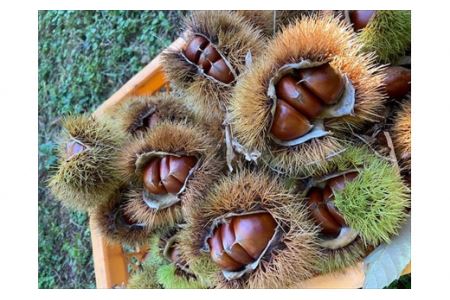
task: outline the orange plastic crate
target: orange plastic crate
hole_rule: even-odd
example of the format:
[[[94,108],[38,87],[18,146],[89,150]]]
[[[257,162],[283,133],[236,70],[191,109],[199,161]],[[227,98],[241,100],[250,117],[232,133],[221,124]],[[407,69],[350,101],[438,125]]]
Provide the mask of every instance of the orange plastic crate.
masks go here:
[[[107,243],[104,237],[96,230],[92,220],[91,219],[90,224],[96,283],[97,288],[109,288],[126,286],[129,275],[128,270],[136,267],[132,260],[142,261],[148,249],[137,249],[135,252],[127,253],[120,244],[113,244]],[[124,101],[130,96],[150,95],[164,88],[168,89],[169,85],[161,66],[160,61],[160,55],[159,55],[132,78],[107,100],[95,111],[94,115],[100,115],[106,112],[116,105]],[[364,280],[364,266],[362,261],[355,266],[338,273],[333,273],[316,277],[302,282],[298,287],[307,288],[358,288],[362,287]],[[180,37],[168,47],[172,49],[180,49],[185,43]],[[403,272],[403,274],[407,274],[411,273],[411,264],[410,262]]]

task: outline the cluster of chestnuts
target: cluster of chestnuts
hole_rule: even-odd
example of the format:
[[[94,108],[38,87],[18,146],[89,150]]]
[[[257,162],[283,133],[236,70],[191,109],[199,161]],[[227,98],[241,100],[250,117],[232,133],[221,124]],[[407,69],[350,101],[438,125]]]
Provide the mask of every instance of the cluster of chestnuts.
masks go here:
[[[212,237],[207,240],[210,250],[212,260],[220,266],[223,270],[230,271],[236,271],[241,269],[245,266],[252,263],[258,259],[265,249],[275,233],[275,229],[277,225],[273,217],[268,213],[256,213],[247,215],[231,217],[226,223],[220,225],[215,229]]]
[[[129,103],[107,113],[69,123],[59,173],[51,182],[55,193],[65,201],[90,212],[102,233],[112,241],[137,245],[145,244],[150,238],[177,232],[155,247],[163,254],[164,260],[150,260],[149,272],[163,281],[151,286],[192,288],[197,287],[254,288],[290,287],[319,273],[341,270],[365,256],[365,244],[376,246],[395,235],[407,216],[410,199],[403,180],[390,161],[380,159],[356,138],[372,135],[375,130],[389,131],[396,119],[398,107],[403,105],[405,113],[410,110],[411,79],[410,62],[399,63],[410,50],[408,41],[396,45],[396,49],[372,49],[384,40],[377,35],[377,28],[395,26],[393,33],[383,28],[379,34],[396,34],[404,40],[407,24],[398,24],[409,16],[406,12],[370,11],[345,11],[284,14],[290,26],[272,26],[276,16],[262,25],[264,18],[227,11],[192,12],[185,22],[185,43],[181,49],[165,52],[162,57],[166,75],[177,92],[129,99]],[[402,153],[403,164],[409,165],[410,139],[402,139],[410,127],[409,120],[404,112],[393,142],[406,148],[390,152]],[[227,173],[228,157],[237,156],[237,168]],[[261,32],[260,28],[274,28],[275,33]],[[332,267],[318,267],[324,261]],[[345,241],[342,232],[349,232]]]
[[[196,158],[192,156],[179,157],[171,155],[168,155],[161,158],[155,158],[148,162],[147,166],[145,168],[143,176],[144,187],[149,193],[156,194],[178,193],[182,188],[190,171],[194,166],[196,162]]]
[[[278,98],[276,109],[271,129],[271,133],[277,138],[284,141],[291,140],[303,136],[313,128],[312,121],[319,116],[326,106],[335,104],[340,98],[344,90],[344,80],[342,76],[327,63],[320,66],[310,68],[300,69],[294,74],[284,75],[276,85],[276,94]]]
[[[230,68],[227,64],[226,61],[218,51],[214,45],[206,38],[200,35],[196,35],[188,44],[185,48],[184,53],[187,59],[192,63],[196,65],[208,75],[221,82],[228,84],[234,80],[234,76]]]

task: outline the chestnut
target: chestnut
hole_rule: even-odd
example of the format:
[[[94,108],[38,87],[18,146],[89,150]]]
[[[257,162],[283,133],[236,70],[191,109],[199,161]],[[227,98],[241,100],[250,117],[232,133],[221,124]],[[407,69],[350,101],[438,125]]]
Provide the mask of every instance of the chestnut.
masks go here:
[[[386,76],[384,82],[384,87],[386,92],[390,98],[399,99],[405,97],[407,93],[411,92],[411,70],[407,68],[399,66],[392,66],[387,68],[386,68],[385,72]]]
[[[356,172],[351,172],[338,176],[335,177],[328,180],[327,184],[331,189],[333,192],[337,192],[343,190],[345,186],[349,181],[353,181],[358,175],[358,172],[354,171]]]
[[[150,161],[150,163],[145,168],[143,177],[144,186],[148,192],[155,194],[178,193],[182,188],[190,170],[193,168],[197,160],[192,156],[187,156],[179,157],[171,155],[168,155],[161,158],[156,158]]]
[[[285,75],[276,85],[276,91],[277,97],[284,99],[290,105],[310,119],[314,118],[322,112],[323,108],[322,102],[313,94],[300,84],[298,84],[296,79],[290,75]]]
[[[330,63],[326,63],[319,66],[311,68],[300,69],[298,73],[300,77],[302,86],[303,85],[323,102],[328,105],[335,104],[340,98],[344,92],[345,84],[343,77],[333,68],[328,64]]]
[[[197,62],[202,52],[202,51],[206,46],[209,43],[207,39],[201,36],[195,36],[187,45],[184,51],[185,56],[192,62],[195,63]]]
[[[221,229],[220,231],[218,227],[215,231],[213,236],[208,240],[208,244],[210,249],[210,254],[213,261],[222,269],[228,271],[235,271],[242,268],[243,264],[236,261],[229,256],[224,250],[222,242]]]
[[[322,229],[322,233],[329,235],[336,236],[339,234],[341,227],[332,216],[328,211],[323,202],[323,194],[321,189],[314,187],[309,191],[308,196],[308,204],[310,208],[312,216],[318,225],[320,225]]]
[[[231,83],[234,79],[234,77],[229,68],[223,59],[220,59],[212,63],[211,67],[208,71],[207,74],[219,81],[220,81],[227,84]]]
[[[144,171],[144,186],[146,190],[153,194],[163,194],[167,193],[167,192],[162,183],[160,177],[160,171],[159,173],[160,165],[160,160],[158,159],[153,159],[147,166]]]
[[[85,150],[86,148],[85,146],[76,141],[75,141],[71,140],[73,141],[68,142],[66,146],[66,154],[69,158]]]
[[[202,51],[198,61],[198,65],[206,72],[211,68],[211,64],[216,61],[220,59],[221,59],[221,57],[217,50],[210,44]]]
[[[366,27],[375,13],[377,11],[371,10],[354,10],[349,12],[349,14],[350,20],[353,25],[354,30],[357,31],[362,29]]]
[[[267,246],[274,235],[277,224],[273,217],[268,212],[231,217],[228,222],[220,225],[216,228],[212,237],[207,240],[209,246],[212,259],[216,263],[224,270],[229,271],[236,271],[257,260]]]
[[[284,141],[288,141],[302,136],[309,132],[313,127],[307,118],[282,99],[278,99],[271,129],[271,134],[278,139]]]
[[[334,197],[333,191],[331,190],[330,186],[327,185],[323,191],[323,201],[326,205],[328,211],[335,220],[340,226],[346,226],[346,223],[342,215],[338,210],[335,205],[333,201]]]

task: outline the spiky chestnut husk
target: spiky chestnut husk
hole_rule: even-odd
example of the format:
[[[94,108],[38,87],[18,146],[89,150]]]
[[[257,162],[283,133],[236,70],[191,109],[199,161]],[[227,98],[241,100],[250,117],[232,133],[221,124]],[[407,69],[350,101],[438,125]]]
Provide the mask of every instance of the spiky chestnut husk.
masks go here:
[[[171,238],[170,234],[175,234],[177,238],[180,234],[180,231],[167,230],[163,231],[159,231],[152,235],[149,245],[150,252],[145,262],[143,263],[142,270],[133,275],[130,280],[132,284],[126,287],[133,288],[156,288],[160,287],[168,289],[183,288],[191,289],[196,288],[206,288],[213,287],[213,280],[210,278],[198,275],[189,265],[189,273],[181,269],[167,259],[164,254],[164,248],[168,238]],[[203,271],[203,274],[215,275],[211,272]],[[205,269],[205,264],[200,267]],[[183,252],[179,254],[183,257]]]
[[[246,69],[245,63],[247,54],[250,52],[253,58],[258,57],[264,48],[265,39],[262,36],[261,32],[243,17],[235,13],[228,11],[194,11],[185,21],[183,27],[184,33],[182,37],[188,44],[196,34],[200,34],[208,38],[225,57],[234,70],[238,75],[244,73]],[[162,65],[169,79],[177,87],[185,91],[186,94],[191,95],[192,104],[196,106],[199,111],[212,122],[221,124],[225,116],[225,107],[228,103],[235,82],[239,78],[235,78],[231,84],[225,84],[212,80],[199,72],[196,66],[187,61],[182,49],[177,51],[167,51],[162,54]]]
[[[397,158],[400,160],[402,168],[407,170],[411,170],[411,102],[410,97],[403,102],[400,109],[397,113],[394,119],[394,124],[392,128],[392,136],[395,150],[397,154]]]
[[[135,182],[138,187],[129,193],[130,200],[126,206],[126,210],[133,220],[141,222],[154,229],[168,225],[173,225],[179,222],[183,219],[183,208],[194,202],[199,201],[204,197],[203,193],[214,181],[222,175],[225,167],[225,163],[217,154],[217,141],[206,133],[202,127],[184,123],[168,123],[166,122],[159,125],[151,131],[147,132],[142,138],[136,139],[124,148],[121,157],[121,164],[122,176],[128,180]],[[143,200],[143,183],[141,173],[136,171],[136,162],[139,156],[151,152],[163,152],[197,157],[197,162],[195,168],[187,180],[185,189],[179,196],[179,201],[173,205],[158,210],[149,207]]]
[[[159,246],[160,242],[160,235],[167,232],[167,228],[162,228],[161,231],[157,231],[152,234],[151,235],[148,242],[149,250],[143,263],[142,262],[141,270],[131,274],[126,288],[135,289],[157,289],[162,288],[161,284],[158,281],[156,275],[159,266],[163,265],[163,258],[160,254],[160,250]]]
[[[150,127],[154,127],[159,123],[166,121],[177,122],[184,122],[194,124],[196,124],[200,122],[199,118],[185,102],[183,98],[174,94],[161,93],[156,95],[148,96],[132,97],[123,102],[123,104],[118,107],[112,116],[118,123],[122,130],[133,136],[142,136]]]
[[[403,182],[395,167],[386,160],[379,157],[365,147],[347,144],[345,151],[329,160],[324,169],[318,169],[314,176],[319,178],[350,170],[356,170],[359,174],[356,178],[346,184],[343,189],[334,193],[334,204],[345,220],[346,224],[358,232],[365,245],[377,245],[382,242],[389,243],[392,237],[397,234],[407,215],[407,210],[410,206],[409,190]]]
[[[402,10],[380,10],[375,12],[373,18],[364,29],[358,32],[358,41],[364,46],[361,50],[367,53],[371,52],[375,52],[381,63],[395,63],[398,58],[406,53],[406,51],[410,48],[411,40],[411,12]]]
[[[355,34],[343,22],[330,16],[322,17],[313,16],[305,18],[286,28],[269,43],[266,53],[255,61],[253,67],[238,81],[230,106],[233,131],[239,142],[248,149],[256,149],[263,154],[262,159],[274,169],[290,175],[300,173],[304,175],[311,175],[316,168],[320,168],[324,161],[343,149],[343,144],[340,137],[348,136],[350,128],[361,128],[364,124],[381,120],[379,114],[384,108],[385,96],[381,91],[383,76],[381,67],[374,65],[374,56],[360,53],[360,46],[356,41]],[[287,147],[276,146],[270,139],[271,110],[272,104],[267,95],[270,80],[276,71],[285,64],[300,61],[304,59],[309,59],[313,61],[320,61],[329,60],[332,67],[347,75],[356,90],[354,113],[351,115],[325,120],[325,127],[333,132],[325,137],[313,139],[297,146]]]
[[[321,14],[325,15],[331,13],[331,11],[303,10],[238,10],[237,13],[245,18],[251,22],[255,27],[259,29],[267,36],[271,37],[283,27],[288,25],[294,22],[298,19],[316,14]]]
[[[336,272],[344,270],[344,269],[355,265],[359,262],[366,256],[368,252],[368,248],[359,237],[348,245],[343,248],[332,250],[334,249],[329,249],[321,248],[324,258],[318,262],[318,267],[321,274]]]
[[[73,208],[86,211],[108,201],[123,181],[117,169],[119,151],[125,139],[125,135],[112,123],[104,119],[99,119],[86,115],[65,117],[58,149],[58,163],[55,168],[54,173],[49,182],[49,186],[52,192],[63,204]],[[67,146],[71,143],[79,148],[74,152],[73,148]]]
[[[218,288],[277,288],[288,287],[302,280],[312,276],[316,271],[317,262],[319,258],[319,251],[317,243],[317,227],[309,220],[307,211],[298,195],[294,195],[288,190],[276,179],[261,171],[251,173],[245,170],[230,177],[224,177],[216,184],[208,194],[204,202],[199,202],[189,208],[186,215],[187,225],[185,233],[187,243],[180,244],[190,265],[201,259],[213,262],[211,256],[203,252],[204,245],[212,221],[231,212],[238,213],[263,210],[271,214],[282,229],[280,238],[263,257],[258,267],[253,271],[237,279],[227,280],[221,270],[216,274],[219,278]]]
[[[93,222],[95,228],[106,238],[108,242],[113,243],[125,244],[133,246],[143,245],[147,241],[150,234],[150,229],[143,224],[133,222],[125,210],[125,206],[128,201],[127,192],[130,187],[124,187],[119,190],[106,202],[99,206],[98,206],[91,210],[90,217]]]

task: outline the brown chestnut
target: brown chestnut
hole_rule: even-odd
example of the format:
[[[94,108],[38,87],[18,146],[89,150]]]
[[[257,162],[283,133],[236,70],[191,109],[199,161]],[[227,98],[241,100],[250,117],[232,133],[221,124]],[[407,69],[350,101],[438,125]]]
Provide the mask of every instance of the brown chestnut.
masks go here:
[[[208,242],[212,259],[224,270],[231,271],[236,271],[258,259],[274,235],[277,224],[273,217],[268,213],[257,213],[249,215],[237,216],[231,218],[228,223],[222,224],[216,228],[212,237],[208,239]]]
[[[144,186],[149,192],[154,194],[177,193],[180,191],[190,171],[197,161],[195,157],[191,156],[176,157],[176,156],[169,155],[158,159],[153,159],[144,170]]]
[[[85,146],[77,142],[72,140],[66,144],[66,154],[69,158],[85,150],[86,148]]]
[[[330,179],[327,183],[327,184],[331,189],[334,193],[343,190],[345,186],[348,182],[352,181],[358,176],[358,172],[350,172],[345,174],[344,174]]]
[[[228,67],[223,59],[220,59],[212,63],[211,67],[207,72],[208,75],[216,79],[217,80],[227,84],[231,83],[234,79],[234,77],[229,67]]]
[[[287,103],[282,99],[278,99],[271,129],[271,134],[278,139],[284,141],[288,141],[302,136],[309,132],[313,127],[307,118]]]
[[[354,30],[357,31],[366,27],[371,20],[372,16],[374,15],[376,11],[372,10],[354,10],[349,12],[350,21],[352,22]]]
[[[384,87],[386,92],[390,98],[399,99],[405,97],[411,90],[411,70],[407,68],[399,66],[393,66],[386,68],[385,72],[386,76],[384,82]]]
[[[209,44],[202,52],[200,56],[198,61],[198,65],[206,72],[210,69],[212,63],[220,59],[221,57],[217,50],[216,50],[212,44]]]
[[[234,260],[244,265],[251,263],[254,259],[243,249],[241,245],[235,242],[236,240],[234,231],[233,224],[232,225],[234,219],[232,219],[231,222],[221,225],[221,231],[223,247],[226,253]]]
[[[230,257],[224,250],[222,242],[221,232],[220,228],[216,228],[214,234],[208,241],[211,256],[213,261],[218,264],[221,269],[228,271],[235,271],[243,267],[243,264],[237,262]]]
[[[321,189],[313,187],[308,193],[308,204],[310,208],[311,214],[314,219],[318,225],[320,225],[322,229],[322,233],[329,235],[336,236],[339,234],[341,227],[335,220],[332,216],[328,211],[323,202],[323,195]]]
[[[313,94],[300,84],[298,84],[296,79],[290,75],[286,75],[277,83],[276,87],[276,91],[277,97],[283,99],[290,105],[310,119],[314,118],[322,112],[323,108],[322,102]]]
[[[328,64],[330,63],[326,63],[319,66],[311,68],[299,69],[299,75],[301,80],[301,84],[303,85],[316,96],[324,103],[328,105],[335,104],[339,100],[342,95],[344,91],[345,85],[343,77],[333,68]]]
[[[261,213],[257,214],[253,214],[237,217],[233,221],[233,225],[235,236],[235,241],[241,245],[252,258],[257,259],[265,248],[270,240],[273,236],[277,225],[272,216],[268,213]]]
[[[195,63],[197,62],[201,54],[201,52],[206,46],[209,43],[207,39],[201,36],[195,36],[187,45],[184,51],[185,56],[192,62]]]
[[[341,226],[346,226],[346,223],[342,215],[338,210],[335,205],[333,201],[334,197],[334,195],[330,187],[328,186],[327,185],[323,191],[323,202],[326,204],[328,212],[329,212],[337,223]]]
[[[153,159],[146,167],[144,171],[144,185],[145,189],[151,193],[156,194],[163,194],[167,193],[167,192],[162,183],[160,177],[160,159]]]

